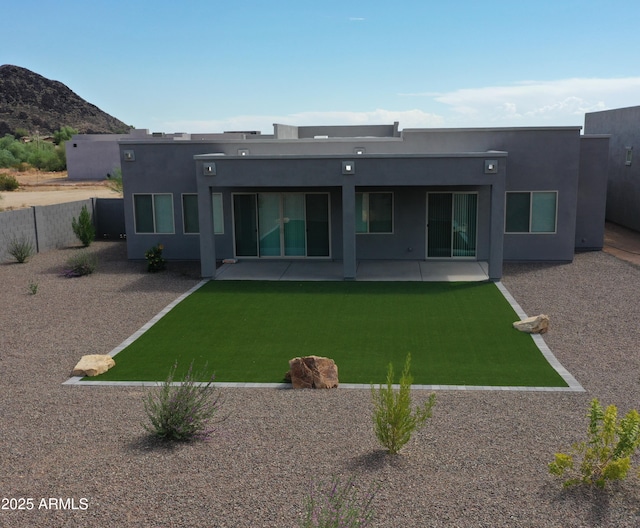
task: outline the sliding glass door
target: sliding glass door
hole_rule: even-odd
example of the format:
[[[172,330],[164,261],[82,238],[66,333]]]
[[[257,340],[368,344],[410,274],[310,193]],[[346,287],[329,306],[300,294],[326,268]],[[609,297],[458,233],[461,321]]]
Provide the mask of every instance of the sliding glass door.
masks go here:
[[[329,257],[329,205],[328,193],[246,193],[233,195],[236,256],[273,257],[303,257],[308,256]]]
[[[477,193],[427,193],[427,258],[476,257],[477,210]]]

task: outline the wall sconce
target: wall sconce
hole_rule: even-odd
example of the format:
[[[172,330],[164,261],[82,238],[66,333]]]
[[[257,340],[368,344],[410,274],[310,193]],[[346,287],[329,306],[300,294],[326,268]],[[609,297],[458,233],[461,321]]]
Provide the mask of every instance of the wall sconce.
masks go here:
[[[124,150],[123,152],[124,160],[127,161],[135,161],[135,154],[133,150]]]
[[[498,170],[498,164],[497,160],[485,160],[484,163],[484,173],[487,174],[497,174]]]
[[[627,166],[631,166],[632,162],[633,151],[633,147],[625,147],[625,165]]]
[[[351,161],[343,161],[342,164],[342,174],[345,175],[351,175],[355,174],[355,162]]]
[[[237,153],[239,157],[240,156],[245,156],[249,155],[249,149],[238,149]]]
[[[355,147],[354,149],[354,153],[357,155],[361,155],[365,154],[365,148],[363,147]]]
[[[204,176],[216,176],[216,167],[215,163],[205,163],[203,166],[203,172]]]

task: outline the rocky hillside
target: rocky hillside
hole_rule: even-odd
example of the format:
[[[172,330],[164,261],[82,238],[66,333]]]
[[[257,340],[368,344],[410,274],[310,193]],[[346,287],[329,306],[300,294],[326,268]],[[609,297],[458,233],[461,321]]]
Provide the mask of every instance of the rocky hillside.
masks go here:
[[[65,85],[57,81],[50,80],[27,69],[11,65],[1,65],[0,70],[0,137],[7,133],[13,133],[18,129],[24,129],[33,134],[37,131],[41,135],[48,135],[64,126],[69,126],[76,129],[81,133],[122,133],[127,131],[130,127],[81,98]]]

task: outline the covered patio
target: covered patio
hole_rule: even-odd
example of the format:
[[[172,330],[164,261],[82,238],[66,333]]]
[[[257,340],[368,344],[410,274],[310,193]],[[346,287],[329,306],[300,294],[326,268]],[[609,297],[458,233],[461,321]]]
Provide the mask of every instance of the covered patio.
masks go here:
[[[355,281],[412,281],[435,282],[476,282],[489,280],[488,271],[488,263],[483,261],[438,261],[396,260],[365,260],[357,262]],[[311,281],[344,281],[344,266],[342,260],[328,261],[290,260],[241,260],[235,263],[225,263],[216,271],[215,280],[260,280]]]

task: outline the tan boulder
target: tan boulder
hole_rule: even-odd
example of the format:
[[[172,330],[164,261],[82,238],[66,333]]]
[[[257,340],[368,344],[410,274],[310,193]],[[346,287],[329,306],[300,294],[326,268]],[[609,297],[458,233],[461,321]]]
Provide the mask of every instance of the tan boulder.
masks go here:
[[[115,366],[115,362],[110,355],[103,355],[95,354],[93,355],[86,355],[82,357],[73,370],[72,375],[75,376],[96,376],[105,372],[114,366]]]
[[[549,323],[549,316],[542,314],[530,317],[529,317],[520,321],[514,322],[513,327],[523,332],[530,333],[538,333],[542,334],[547,332]]]
[[[324,357],[314,356],[292,358],[289,362],[290,371],[284,377],[290,380],[294,389],[307,388],[315,388],[319,389],[328,388],[337,388],[339,383],[338,376],[338,368],[333,359]]]

